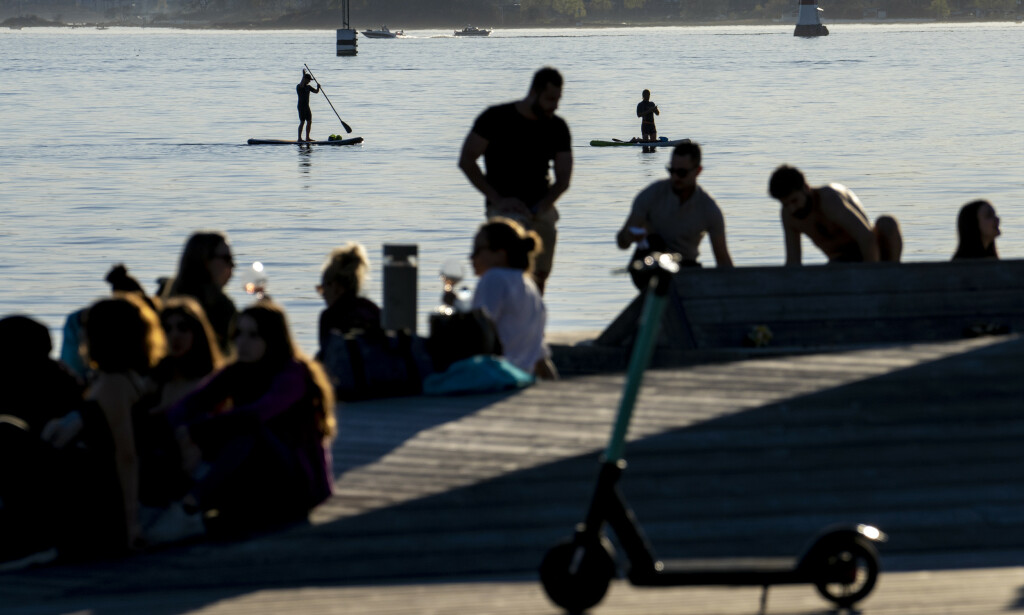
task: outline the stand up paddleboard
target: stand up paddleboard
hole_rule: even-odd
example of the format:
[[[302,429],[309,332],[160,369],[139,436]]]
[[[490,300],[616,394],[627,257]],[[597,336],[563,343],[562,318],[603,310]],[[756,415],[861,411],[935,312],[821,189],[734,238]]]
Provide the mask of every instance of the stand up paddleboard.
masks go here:
[[[363,137],[356,137],[354,138],[334,140],[312,141],[283,140],[273,139],[258,139],[252,138],[247,141],[248,145],[352,145],[362,143]]]
[[[662,138],[657,141],[645,142],[634,142],[618,140],[591,140],[589,145],[599,147],[622,146],[649,147],[659,147],[674,146],[691,141],[688,139],[669,140],[666,138]]]

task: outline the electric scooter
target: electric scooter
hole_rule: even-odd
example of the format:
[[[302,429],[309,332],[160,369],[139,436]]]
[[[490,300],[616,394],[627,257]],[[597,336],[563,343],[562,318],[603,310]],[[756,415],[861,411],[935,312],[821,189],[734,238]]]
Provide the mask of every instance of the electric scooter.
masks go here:
[[[623,458],[625,439],[644,373],[650,362],[673,274],[680,270],[676,255],[655,253],[635,263],[634,267],[647,269],[652,274],[615,424],[602,459],[596,486],[584,521],[577,525],[573,537],[551,548],[542,560],[539,571],[544,590],[554,603],[572,613],[582,612],[601,601],[617,571],[614,548],[604,532],[606,523],[613,529],[629,563],[628,580],[636,586],[668,586],[701,585],[762,586],[761,607],[763,612],[766,605],[768,586],[780,584],[812,583],[821,595],[839,608],[849,608],[870,594],[876,582],[879,569],[878,554],[874,544],[888,539],[883,532],[870,525],[831,526],[823,531],[795,558],[688,560],[663,561],[656,556],[618,486],[627,464]]]

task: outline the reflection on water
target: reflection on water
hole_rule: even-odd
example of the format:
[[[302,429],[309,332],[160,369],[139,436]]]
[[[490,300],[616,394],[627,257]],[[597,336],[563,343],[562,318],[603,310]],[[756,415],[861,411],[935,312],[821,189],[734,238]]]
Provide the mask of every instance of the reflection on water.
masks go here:
[[[999,249],[1004,258],[1024,256],[1024,232],[1017,229],[1024,189],[1017,165],[1024,134],[1019,108],[1024,92],[1016,54],[1020,28],[1015,24],[857,26],[838,23],[822,41],[793,38],[791,26],[688,28],[509,30],[485,40],[465,41],[434,31],[415,32],[399,46],[367,40],[356,57],[337,58],[331,32],[250,32],[50,29],[0,30],[0,57],[4,57],[0,193],[0,313],[27,312],[58,328],[66,314],[108,292],[102,277],[111,264],[123,261],[143,283],[173,272],[183,240],[198,227],[227,230],[240,262],[259,260],[274,272],[273,295],[286,306],[301,346],[312,352],[320,301],[312,290],[329,249],[351,239],[364,243],[375,260],[367,294],[380,299],[380,247],[385,243],[419,244],[421,289],[433,288],[444,260],[464,257],[483,214],[481,198],[456,167],[459,148],[474,119],[486,106],[525,96],[532,71],[545,64],[557,66],[567,78],[560,111],[573,133],[575,165],[571,188],[562,198],[559,247],[546,299],[553,329],[600,329],[635,293],[627,277],[611,275],[627,257],[612,241],[638,190],[662,176],[671,151],[588,147],[589,140],[636,137],[635,105],[646,87],[660,106],[659,135],[697,140],[705,149],[701,184],[718,199],[726,217],[730,252],[737,265],[782,264],[783,244],[776,204],[767,197],[767,178],[783,161],[801,167],[814,185],[838,180],[856,191],[872,218],[887,212],[901,219],[908,260],[946,260],[955,248],[955,212],[974,197],[991,199],[1004,220]],[[342,147],[253,147],[244,145],[249,137],[293,138],[295,127],[294,75],[308,61],[340,114],[366,143]],[[317,139],[338,130],[326,100],[312,102]],[[437,293],[420,292],[421,331]],[[40,104],[38,66],[45,66],[46,104]],[[241,305],[247,301],[234,280],[228,288]],[[821,262],[812,246],[804,246],[810,261]]]

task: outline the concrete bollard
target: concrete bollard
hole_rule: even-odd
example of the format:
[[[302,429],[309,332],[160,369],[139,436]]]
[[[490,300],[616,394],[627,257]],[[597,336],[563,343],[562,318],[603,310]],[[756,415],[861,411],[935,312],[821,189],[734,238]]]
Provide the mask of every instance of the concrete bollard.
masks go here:
[[[383,294],[382,325],[385,330],[405,330],[416,333],[417,305],[418,247],[414,244],[384,244],[383,249],[384,262],[383,269]]]
[[[825,36],[829,34],[827,27],[820,23],[820,14],[821,10],[818,6],[818,0],[800,0],[797,24],[794,32],[794,36],[808,37]]]

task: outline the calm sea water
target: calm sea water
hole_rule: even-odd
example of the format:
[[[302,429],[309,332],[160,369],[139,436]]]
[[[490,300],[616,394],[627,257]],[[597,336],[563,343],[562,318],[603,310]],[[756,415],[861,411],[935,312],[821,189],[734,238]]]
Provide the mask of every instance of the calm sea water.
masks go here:
[[[999,250],[1004,257],[1024,257],[1024,178],[1019,167],[1024,143],[1024,64],[1019,53],[1024,26],[1010,23],[965,25],[833,25],[831,37],[795,39],[791,26],[694,28],[498,30],[486,39],[451,38],[450,31],[413,31],[405,40],[360,39],[358,57],[335,57],[334,31],[237,32],[122,29],[0,29],[0,314],[29,313],[52,327],[56,344],[65,315],[108,292],[102,278],[112,263],[123,262],[146,284],[173,272],[184,240],[196,228],[217,228],[229,233],[239,262],[265,262],[271,294],[286,306],[303,349],[313,351],[320,300],[313,290],[322,260],[332,247],[353,239],[367,245],[375,264],[367,295],[379,301],[382,243],[418,243],[420,327],[441,294],[437,274],[443,260],[468,255],[483,203],[455,165],[462,140],[477,113],[488,105],[523,97],[533,70],[548,63],[567,77],[561,111],[572,131],[576,164],[571,188],[561,200],[560,242],[547,299],[551,330],[601,329],[635,295],[627,276],[612,274],[628,258],[612,241],[637,191],[664,174],[669,151],[646,155],[637,148],[591,148],[588,140],[636,136],[635,105],[646,87],[660,106],[660,135],[701,141],[705,152],[703,183],[725,210],[730,250],[738,266],[782,264],[783,244],[776,204],[765,195],[768,175],[781,162],[796,164],[815,183],[842,181],[858,193],[870,215],[895,214],[904,226],[906,261],[946,260],[954,249],[956,210],[969,199],[990,198],[1003,220]],[[295,89],[303,63],[310,64],[341,116],[366,142],[359,147],[247,147],[248,137],[295,138]],[[314,97],[314,137],[343,131],[323,97]],[[237,279],[228,288],[239,306],[248,303]],[[805,259],[822,262],[811,246],[805,246]]]

